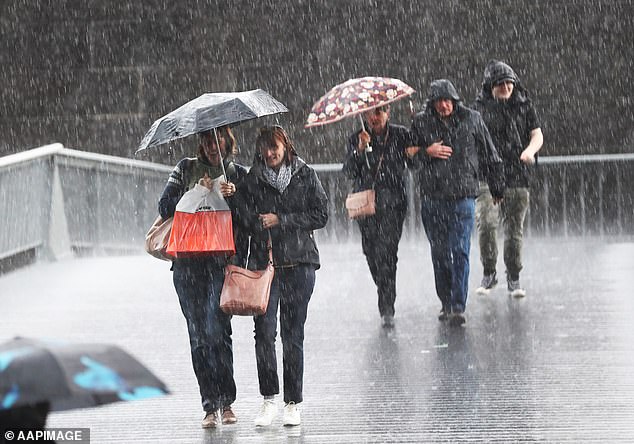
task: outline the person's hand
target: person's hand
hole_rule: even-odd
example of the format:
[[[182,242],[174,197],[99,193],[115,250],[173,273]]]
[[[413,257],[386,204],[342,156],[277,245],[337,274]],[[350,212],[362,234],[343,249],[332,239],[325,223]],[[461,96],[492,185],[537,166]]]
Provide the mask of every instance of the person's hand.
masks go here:
[[[370,134],[364,130],[362,130],[359,134],[359,140],[357,148],[358,152],[361,153],[365,151],[369,144],[371,140]]]
[[[204,176],[200,179],[199,178],[198,184],[207,188],[210,190],[212,190],[213,185],[213,181],[206,172],[205,172]]]
[[[444,145],[442,140],[435,142],[426,148],[427,155],[433,158],[443,159],[445,160],[451,157],[453,151],[451,147]]]
[[[496,205],[500,204],[503,200],[503,197],[493,197],[493,204]]]
[[[277,225],[279,225],[279,219],[277,215],[273,213],[267,213],[265,214],[261,214],[258,216],[263,228],[268,229],[273,227]]]
[[[236,191],[236,185],[231,182],[221,182],[220,185],[220,190],[223,197],[230,197],[234,195]]]
[[[405,149],[407,157],[411,159],[412,158],[420,151],[421,147],[419,146],[410,146]]]
[[[535,159],[534,155],[530,150],[526,149],[520,154],[520,159],[523,163],[527,165],[531,165],[535,163]]]

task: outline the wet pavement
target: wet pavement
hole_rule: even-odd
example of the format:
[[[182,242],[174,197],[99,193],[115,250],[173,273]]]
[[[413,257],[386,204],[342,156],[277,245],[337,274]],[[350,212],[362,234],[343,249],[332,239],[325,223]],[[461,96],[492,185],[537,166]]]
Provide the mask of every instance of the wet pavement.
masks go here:
[[[146,255],[74,259],[36,265],[0,276],[0,340],[16,335],[53,337],[75,341],[118,343],[138,357],[167,383],[173,393],[168,397],[51,414],[50,427],[90,427],[93,443],[211,443],[290,442],[294,443],[425,442],[634,442],[634,300],[631,285],[634,268],[634,243],[633,239],[593,238],[544,239],[531,237],[525,244],[525,270],[521,277],[528,297],[517,300],[509,297],[503,284],[484,297],[470,292],[465,326],[453,328],[435,319],[440,305],[435,295],[428,245],[423,239],[401,241],[395,327],[387,331],[380,326],[375,291],[358,243],[320,243],[323,266],[319,272],[306,326],[304,395],[302,426],[282,427],[281,414],[271,427],[260,429],[252,425],[260,404],[250,318],[234,318],[234,351],[238,401],[233,405],[240,422],[213,430],[201,430],[202,413],[190,360],[186,327],[172,286],[169,265]],[[482,275],[475,243],[472,255],[471,289],[475,289]],[[497,274],[504,276],[501,257]]]

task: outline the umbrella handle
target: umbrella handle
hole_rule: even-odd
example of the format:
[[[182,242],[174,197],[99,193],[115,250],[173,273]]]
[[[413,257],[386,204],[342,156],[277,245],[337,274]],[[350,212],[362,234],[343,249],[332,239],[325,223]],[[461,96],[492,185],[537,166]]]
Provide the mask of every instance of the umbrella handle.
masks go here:
[[[362,129],[363,130],[365,131],[365,126],[361,114],[358,114]],[[372,152],[372,147],[369,143],[366,145],[366,149],[365,152]],[[367,153],[366,156],[367,158]]]
[[[227,182],[227,178],[223,160],[219,144],[219,141],[216,128],[214,128],[214,134],[216,142],[222,170],[223,174],[224,181]]]

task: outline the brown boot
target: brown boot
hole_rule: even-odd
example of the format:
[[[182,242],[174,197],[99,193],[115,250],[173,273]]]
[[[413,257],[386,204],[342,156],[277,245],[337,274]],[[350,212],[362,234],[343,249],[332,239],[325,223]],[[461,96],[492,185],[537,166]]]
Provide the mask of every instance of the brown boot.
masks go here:
[[[238,421],[236,416],[232,410],[231,406],[226,406],[223,408],[222,415],[222,424],[234,424]]]
[[[202,421],[202,428],[214,428],[217,426],[218,420],[218,416],[216,411],[211,411],[213,412],[208,412]]]

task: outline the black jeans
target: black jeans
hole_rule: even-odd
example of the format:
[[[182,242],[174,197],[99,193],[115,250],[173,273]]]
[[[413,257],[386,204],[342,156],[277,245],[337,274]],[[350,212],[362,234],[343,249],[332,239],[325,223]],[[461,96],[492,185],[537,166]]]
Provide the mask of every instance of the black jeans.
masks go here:
[[[203,408],[207,413],[232,404],[236,398],[236,389],[233,373],[233,365],[231,316],[225,314],[219,307],[220,294],[224,280],[224,268],[211,260],[199,259],[179,259],[174,262],[173,281],[188,328],[193,366],[201,394]]]
[[[254,317],[255,329],[255,346],[260,392],[264,396],[271,396],[279,393],[279,381],[277,371],[277,364],[275,343],[277,334],[277,314],[279,305],[281,337],[283,348],[284,403],[292,402],[299,403],[303,401],[303,378],[304,360],[303,353],[304,327],[307,316],[308,305],[312,294],[315,282],[315,267],[306,263],[289,268],[277,268],[272,283],[268,308],[264,315]]]
[[[381,316],[386,315],[394,316],[395,310],[394,306],[396,297],[396,279],[398,255],[398,247],[401,237],[406,211],[406,206],[395,206],[397,207],[378,208],[377,213],[373,216],[358,220],[361,233],[362,249],[367,261],[373,279],[377,287],[379,312]]]

